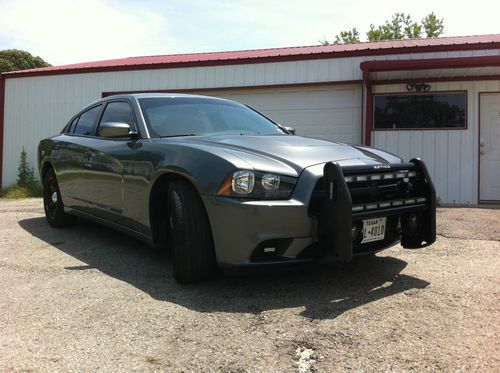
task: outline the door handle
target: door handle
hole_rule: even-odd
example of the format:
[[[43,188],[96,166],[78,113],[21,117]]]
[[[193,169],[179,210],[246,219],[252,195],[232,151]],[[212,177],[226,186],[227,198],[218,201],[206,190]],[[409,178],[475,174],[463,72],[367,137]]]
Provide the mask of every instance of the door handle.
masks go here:
[[[480,154],[483,155],[485,154],[485,151],[486,145],[483,138],[481,138],[480,141]]]
[[[91,168],[91,164],[90,161],[91,157],[91,153],[89,152],[85,152],[83,155],[83,164],[84,168]]]

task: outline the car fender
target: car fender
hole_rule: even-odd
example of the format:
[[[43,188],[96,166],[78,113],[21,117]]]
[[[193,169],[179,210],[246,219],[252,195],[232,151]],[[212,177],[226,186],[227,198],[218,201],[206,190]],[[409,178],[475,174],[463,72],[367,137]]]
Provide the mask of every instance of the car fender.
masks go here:
[[[215,195],[225,177],[231,172],[237,169],[252,169],[252,165],[238,157],[221,150],[213,149],[209,150],[189,147],[182,147],[182,157],[178,157],[172,152],[173,148],[169,147],[166,151],[161,153],[165,155],[157,164],[154,173],[150,179],[150,193],[158,179],[166,174],[175,175],[185,178],[194,186],[200,195]]]

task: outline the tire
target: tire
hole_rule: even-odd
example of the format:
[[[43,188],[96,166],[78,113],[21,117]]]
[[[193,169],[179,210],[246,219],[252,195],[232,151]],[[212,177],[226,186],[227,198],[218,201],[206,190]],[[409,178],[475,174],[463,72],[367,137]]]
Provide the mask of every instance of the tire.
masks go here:
[[[408,229],[408,222],[407,224],[408,215],[403,215],[401,225],[403,230],[407,234],[402,238],[401,245],[406,249],[417,249],[422,248],[422,233],[423,227],[421,222],[423,217],[421,213],[417,213],[419,224],[416,229],[412,233]]]
[[[48,169],[43,178],[43,194],[44,208],[47,221],[52,227],[59,228],[74,224],[75,220],[76,220],[74,216],[66,214],[64,211],[64,207],[57,181],[55,174],[53,169]]]
[[[202,200],[192,185],[182,180],[173,180],[168,187],[168,212],[169,230],[174,276],[179,283],[193,283],[213,278],[217,271],[217,267],[212,235],[207,215]]]

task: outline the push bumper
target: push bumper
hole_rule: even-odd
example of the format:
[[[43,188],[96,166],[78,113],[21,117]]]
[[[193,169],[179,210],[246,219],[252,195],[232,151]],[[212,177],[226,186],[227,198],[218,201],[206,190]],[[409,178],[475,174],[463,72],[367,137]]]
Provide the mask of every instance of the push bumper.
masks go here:
[[[359,170],[344,168],[337,164],[330,162],[324,165],[324,176],[327,188],[327,195],[322,202],[318,231],[319,241],[324,257],[324,261],[329,263],[350,261],[355,254],[352,243],[356,243],[352,233],[354,224],[375,217],[388,217],[391,227],[387,237],[381,242],[365,245],[365,251],[376,251],[400,240],[403,248],[420,248],[432,244],[436,238],[436,198],[435,189],[425,165],[420,159],[411,159],[411,166],[420,177],[416,186],[420,197],[406,199],[415,202],[426,201],[422,203],[413,203],[408,206],[404,205],[405,200],[401,200],[401,205],[389,202],[384,202],[386,208],[370,210],[364,208],[359,212],[353,212],[352,196],[346,182],[346,176],[351,172],[359,172]],[[393,172],[400,168],[409,168],[403,164],[390,168]],[[375,202],[364,206],[371,206],[381,207],[382,203]]]

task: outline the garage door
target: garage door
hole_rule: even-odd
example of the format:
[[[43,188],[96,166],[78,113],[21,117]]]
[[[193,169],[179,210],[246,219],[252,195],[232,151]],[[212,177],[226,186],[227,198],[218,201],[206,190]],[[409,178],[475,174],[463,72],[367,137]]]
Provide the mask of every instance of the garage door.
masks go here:
[[[347,86],[329,86],[310,88],[264,89],[213,92],[200,93],[229,99],[241,102],[256,109],[280,124],[294,127],[299,135],[350,143],[361,143],[361,85],[349,85]]]

